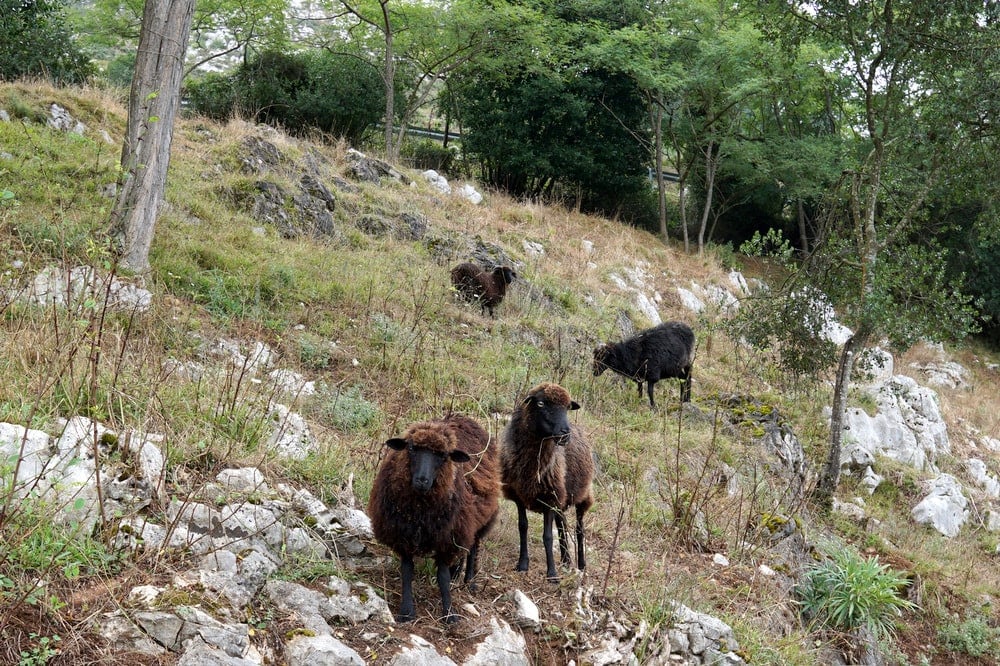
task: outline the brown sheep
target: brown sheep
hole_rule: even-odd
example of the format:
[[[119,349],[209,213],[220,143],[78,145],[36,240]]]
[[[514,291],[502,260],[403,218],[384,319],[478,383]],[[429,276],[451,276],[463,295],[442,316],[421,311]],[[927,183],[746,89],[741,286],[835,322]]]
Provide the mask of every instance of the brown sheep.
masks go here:
[[[443,418],[411,425],[401,438],[391,438],[385,443],[389,450],[383,460],[374,482],[368,508],[375,537],[400,557],[402,596],[398,622],[415,620],[412,585],[415,556],[432,555],[437,565],[437,581],[443,605],[443,621],[454,623],[459,618],[451,612],[451,580],[461,572],[463,554],[465,559],[465,582],[469,584],[475,573],[480,541],[491,528],[498,512],[500,481],[497,446],[477,422],[465,416],[450,415]]]
[[[458,265],[451,270],[451,282],[459,294],[467,301],[480,304],[483,313],[489,312],[490,318],[494,317],[494,308],[501,303],[505,296],[507,288],[517,277],[516,273],[508,267],[498,266],[490,272],[485,271],[475,264],[466,262]]]
[[[580,408],[564,388],[554,383],[542,383],[529,391],[527,395],[517,406],[503,436],[500,459],[504,496],[517,506],[520,548],[516,571],[527,571],[529,561],[527,545],[527,509],[543,515],[543,543],[546,555],[547,578],[552,581],[558,580],[553,551],[553,521],[558,529],[561,559],[565,566],[571,565],[567,541],[564,511],[574,505],[576,510],[577,565],[580,570],[585,569],[583,516],[593,503],[592,486],[594,463],[592,451],[580,428],[569,423],[568,411]]]

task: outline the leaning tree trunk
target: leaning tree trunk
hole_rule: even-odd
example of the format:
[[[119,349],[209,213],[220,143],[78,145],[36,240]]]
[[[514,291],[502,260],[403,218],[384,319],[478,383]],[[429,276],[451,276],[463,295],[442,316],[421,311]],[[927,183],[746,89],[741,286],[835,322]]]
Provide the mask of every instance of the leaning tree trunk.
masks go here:
[[[864,332],[857,332],[846,341],[842,350],[837,372],[832,403],[832,412],[830,422],[830,444],[827,461],[814,492],[814,499],[819,506],[827,510],[832,509],[832,501],[840,480],[842,441],[847,400],[853,368],[858,353],[863,349],[868,337]]]
[[[121,159],[122,181],[112,214],[111,235],[120,245],[122,266],[141,273],[149,270],[149,255],[155,224],[164,195],[168,168],[174,121],[179,105],[181,80],[195,0],[146,0],[130,96],[128,121]]]

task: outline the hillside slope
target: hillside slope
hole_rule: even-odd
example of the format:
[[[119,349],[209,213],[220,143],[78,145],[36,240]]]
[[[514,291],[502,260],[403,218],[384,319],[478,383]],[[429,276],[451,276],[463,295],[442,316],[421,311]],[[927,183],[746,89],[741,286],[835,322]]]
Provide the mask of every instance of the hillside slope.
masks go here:
[[[199,495],[226,468],[255,467],[271,486],[295,485],[326,501],[365,504],[384,443],[411,423],[455,411],[472,415],[496,437],[516,400],[539,381],[558,381],[584,407],[572,417],[593,440],[599,465],[595,506],[588,515],[588,571],[552,586],[541,573],[540,518],[531,515],[532,570],[516,575],[517,515],[507,501],[481,555],[480,590],[456,589],[456,605],[472,603],[478,614],[446,630],[432,616],[438,599],[430,567],[418,569],[416,623],[402,627],[375,620],[336,627],[336,635],[371,663],[386,663],[413,632],[461,664],[494,617],[511,621],[511,589],[522,589],[540,607],[543,629],[523,632],[533,663],[583,663],[594,642],[572,610],[581,597],[611,625],[668,627],[674,601],[722,619],[733,628],[743,660],[756,664],[832,664],[843,637],[802,620],[790,589],[817,549],[851,547],[903,573],[911,583],[906,595],[920,606],[900,616],[896,643],[887,648],[896,663],[998,663],[996,533],[986,530],[985,504],[973,506],[974,520],[952,540],[914,523],[909,514],[930,474],[888,462],[880,468],[886,482],[866,502],[863,519],[815,514],[805,500],[815,470],[825,457],[827,377],[789,378],[776,371],[773,350],[750,349],[725,334],[726,307],[712,305],[712,294],[738,292],[729,270],[765,277],[768,268],[721,251],[689,256],[645,232],[557,207],[487,193],[482,205],[438,190],[415,170],[381,171],[340,144],[299,139],[247,123],[184,118],[176,128],[166,206],[156,231],[149,277],[119,276],[153,294],[147,312],[112,312],[97,301],[64,310],[5,299],[0,421],[57,434],[62,420],[83,415],[112,429],[159,433],[166,469],[163,492],[145,511],[165,515],[170,501]],[[3,83],[0,104],[14,119],[0,124],[0,218],[8,285],[26,284],[48,267],[114,269],[100,232],[106,227],[124,117],[121,100],[104,91]],[[113,525],[69,540],[58,530],[40,529],[68,507],[18,505],[8,482],[7,508],[0,516],[7,553],[0,561],[0,618],[5,640],[1,663],[174,663],[178,655],[128,656],[94,633],[94,617],[127,604],[129,591],[142,584],[165,585],[192,560],[185,550],[117,552]],[[698,336],[692,404],[680,409],[676,383],[660,382],[655,412],[629,381],[591,374],[591,349],[649,325],[654,314],[692,324]],[[976,454],[995,475],[998,454],[980,443],[1000,435],[995,365],[986,354],[967,349],[949,352],[968,371],[965,387],[937,389],[952,446],[936,460],[939,470],[965,476],[965,460]],[[398,605],[399,569],[384,547],[368,543],[375,560],[362,572],[330,557],[289,558],[273,576],[311,586],[333,573],[370,584],[394,608]],[[268,443],[277,389],[252,367],[250,349],[267,349],[269,363],[312,384],[282,399],[312,433],[306,456],[279,455]],[[511,263],[520,277],[492,319],[455,298],[447,278],[451,265],[471,259]],[[257,648],[281,662],[284,641],[300,628],[262,595],[243,611]],[[55,101],[86,126],[81,135],[47,127],[43,122]],[[801,447],[801,465],[768,448],[773,427]],[[896,360],[896,372],[924,379],[910,364],[936,358],[937,350],[919,348]],[[846,478],[840,496],[846,503],[863,492],[857,478]],[[657,653],[630,633],[638,660]],[[698,313],[687,306],[686,294],[700,294],[708,305]],[[228,346],[242,351],[237,365],[214,351]],[[209,599],[173,590],[189,603],[210,607]],[[872,411],[873,399],[856,392],[855,405]],[[44,579],[45,595],[31,592]]]

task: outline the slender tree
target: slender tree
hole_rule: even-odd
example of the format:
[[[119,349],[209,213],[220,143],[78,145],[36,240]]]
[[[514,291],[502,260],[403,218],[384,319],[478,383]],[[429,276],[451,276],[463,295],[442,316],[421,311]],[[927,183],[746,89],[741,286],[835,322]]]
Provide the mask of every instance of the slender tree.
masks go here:
[[[839,48],[842,56],[828,67],[844,74],[852,84],[845,104],[858,112],[844,129],[855,129],[857,150],[828,202],[823,240],[806,265],[810,280],[830,295],[841,308],[841,318],[854,332],[841,349],[833,396],[828,457],[816,488],[816,500],[828,507],[839,484],[844,415],[853,371],[860,351],[884,338],[902,350],[922,338],[962,337],[974,326],[969,301],[944,275],[943,252],[936,241],[941,229],[927,209],[928,196],[955,157],[968,148],[969,135],[961,129],[961,108],[943,108],[934,102],[954,68],[973,67],[980,40],[982,1],[966,0],[943,4],[932,0],[837,0],[821,3],[777,0],[792,22],[784,33],[794,39],[809,34]]]
[[[126,268],[141,273],[149,270],[149,254],[155,225],[164,197],[174,122],[180,100],[180,87],[184,69],[184,60],[194,8],[195,0],[147,0],[144,11],[130,96],[128,120],[121,158],[121,182],[112,214],[111,235],[120,245],[122,265]]]

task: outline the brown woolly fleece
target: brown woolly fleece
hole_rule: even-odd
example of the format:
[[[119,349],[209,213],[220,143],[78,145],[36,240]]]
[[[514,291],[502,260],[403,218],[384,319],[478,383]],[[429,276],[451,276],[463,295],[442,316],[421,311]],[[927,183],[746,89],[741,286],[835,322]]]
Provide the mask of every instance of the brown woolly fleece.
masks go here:
[[[512,283],[517,276],[513,270],[507,267],[498,266],[489,273],[473,263],[466,262],[455,266],[450,273],[451,281],[456,290],[467,301],[480,304],[484,314],[488,311],[490,316],[494,317],[494,308],[502,302],[506,294],[507,286]]]
[[[542,383],[527,394],[532,400],[522,401],[513,412],[512,419],[504,435],[500,456],[504,496],[511,501],[519,501],[532,511],[542,513],[547,508],[563,511],[572,505],[585,512],[593,504],[592,487],[594,468],[591,448],[579,426],[571,425],[568,439],[564,445],[556,444],[556,439],[539,432],[534,426],[533,412],[538,409],[538,398],[542,398],[547,404],[560,406],[564,409],[569,409],[571,402],[569,394],[563,387],[552,383]]]
[[[446,454],[431,490],[424,494],[412,489],[409,452],[388,449],[375,479],[368,507],[375,537],[402,557],[432,555],[440,563],[451,564],[467,553],[492,526],[497,514],[500,485],[497,445],[477,422],[465,416],[451,415],[444,418],[411,425],[402,438],[409,444]],[[470,462],[457,463],[446,456],[457,449],[471,456]]]
[[[580,429],[568,421],[568,412],[580,408],[565,389],[553,383],[544,383],[533,388],[514,410],[511,421],[505,431],[501,448],[501,471],[504,496],[514,502],[518,512],[519,554],[516,571],[527,571],[530,560],[527,541],[528,509],[543,515],[542,541],[545,550],[547,579],[554,582],[559,581],[555,561],[553,524],[557,533],[562,564],[569,566],[571,561],[564,512],[570,505],[576,508],[576,548],[578,569],[585,570],[584,515],[593,503],[592,484],[594,464],[591,448]]]

